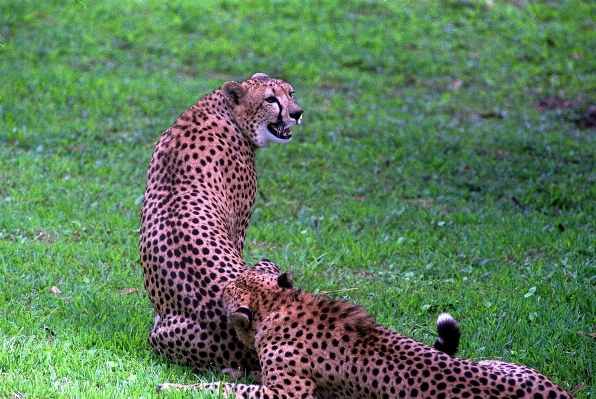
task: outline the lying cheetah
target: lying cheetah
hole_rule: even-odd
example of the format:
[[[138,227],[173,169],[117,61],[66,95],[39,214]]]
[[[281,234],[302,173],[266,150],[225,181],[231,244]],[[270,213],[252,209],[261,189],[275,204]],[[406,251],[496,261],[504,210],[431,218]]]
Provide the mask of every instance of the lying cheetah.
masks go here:
[[[239,374],[260,369],[255,350],[249,350],[238,338],[228,319],[221,300],[224,288],[247,268],[243,260],[243,243],[253,208],[257,186],[255,167],[255,149],[270,142],[287,143],[292,137],[291,127],[301,122],[303,112],[293,99],[293,87],[286,82],[257,73],[243,83],[227,82],[221,88],[206,95],[181,115],[171,127],[165,131],[156,146],[147,175],[147,186],[143,204],[140,235],[140,251],[146,289],[157,313],[155,324],[149,336],[150,343],[155,350],[171,359],[201,369],[210,368]]]
[[[172,388],[219,390],[239,398],[300,398],[304,399],[351,398],[365,399],[380,398],[431,398],[435,399],[458,398],[495,399],[501,398],[566,399],[571,397],[564,390],[533,369],[511,363],[488,361],[479,363],[453,357],[378,325],[361,308],[342,301],[334,301],[292,289],[291,273],[272,272],[275,266],[265,262],[266,268],[257,265],[237,278],[224,292],[224,301],[239,336],[249,347],[256,348],[262,367],[263,385],[248,385],[225,383],[201,384],[186,386],[164,384],[161,389]],[[442,315],[439,319],[439,330],[453,331],[456,325],[450,316]]]

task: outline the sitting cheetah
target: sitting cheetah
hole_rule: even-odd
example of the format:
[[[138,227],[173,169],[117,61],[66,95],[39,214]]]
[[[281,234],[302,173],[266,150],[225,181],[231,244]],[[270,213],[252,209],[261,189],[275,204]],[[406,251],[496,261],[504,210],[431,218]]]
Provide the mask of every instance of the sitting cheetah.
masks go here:
[[[292,289],[291,273],[272,272],[274,264],[263,262],[266,268],[256,265],[232,282],[224,292],[224,301],[239,336],[249,347],[256,348],[261,363],[263,385],[248,385],[225,383],[199,384],[188,386],[169,384],[161,385],[161,390],[171,388],[221,390],[238,398],[326,398],[434,398],[475,398],[479,399],[500,398],[564,399],[571,397],[564,390],[533,369],[511,363],[487,361],[478,363],[453,357],[378,325],[361,308],[342,301],[334,301]],[[439,331],[459,333],[456,322],[444,313],[438,318]],[[453,344],[448,336],[438,339],[448,346]]]
[[[243,243],[253,208],[257,186],[255,167],[255,149],[271,142],[285,143],[291,140],[291,127],[301,122],[303,112],[293,99],[293,87],[285,82],[258,72],[245,82],[227,82],[221,88],[206,95],[181,115],[171,127],[165,131],[156,146],[147,175],[147,186],[143,204],[140,234],[140,251],[146,289],[157,313],[154,327],[149,336],[150,343],[155,350],[170,359],[202,369],[222,370],[233,374],[260,370],[256,353],[239,341],[222,305],[222,293],[227,284],[248,268],[243,261]]]

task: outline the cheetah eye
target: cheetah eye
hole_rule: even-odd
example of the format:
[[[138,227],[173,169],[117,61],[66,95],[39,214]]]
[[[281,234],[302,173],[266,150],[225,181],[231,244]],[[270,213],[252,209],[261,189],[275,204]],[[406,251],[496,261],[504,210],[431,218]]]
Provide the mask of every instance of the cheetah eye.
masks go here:
[[[265,101],[268,103],[273,103],[277,101],[276,97],[275,96],[272,96],[265,98]]]
[[[295,92],[293,91],[292,90],[289,94],[291,98],[295,98],[294,97]]]

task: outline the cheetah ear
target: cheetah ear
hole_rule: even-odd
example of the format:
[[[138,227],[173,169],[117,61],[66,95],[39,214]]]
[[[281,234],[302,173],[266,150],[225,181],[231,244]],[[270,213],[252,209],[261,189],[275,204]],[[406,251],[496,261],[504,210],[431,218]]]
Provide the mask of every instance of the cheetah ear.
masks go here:
[[[234,105],[238,105],[240,101],[246,92],[242,85],[236,82],[231,81],[224,84],[221,89],[229,104],[233,106]]]
[[[269,76],[263,73],[255,73],[251,78],[252,80],[257,79],[269,79]]]
[[[293,273],[291,272],[287,272],[282,274],[278,277],[277,282],[279,288],[287,288],[292,289],[293,287]]]
[[[253,312],[247,307],[239,307],[232,315],[232,322],[235,328],[240,328],[244,330],[249,329],[253,319]]]

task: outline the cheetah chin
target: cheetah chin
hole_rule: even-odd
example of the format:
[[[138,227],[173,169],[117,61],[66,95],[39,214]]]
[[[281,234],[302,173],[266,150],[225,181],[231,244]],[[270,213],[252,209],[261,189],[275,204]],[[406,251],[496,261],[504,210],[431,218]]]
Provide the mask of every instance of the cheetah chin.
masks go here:
[[[267,128],[270,133],[278,139],[287,141],[292,138],[292,133],[290,129],[290,125],[283,122],[276,123],[267,124]]]

